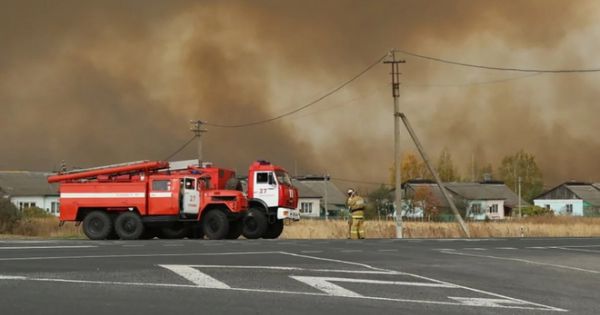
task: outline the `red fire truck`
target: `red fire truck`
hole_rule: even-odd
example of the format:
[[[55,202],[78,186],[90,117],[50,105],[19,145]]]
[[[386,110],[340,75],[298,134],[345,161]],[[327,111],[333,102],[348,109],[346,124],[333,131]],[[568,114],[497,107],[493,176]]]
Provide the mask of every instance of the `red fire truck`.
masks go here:
[[[60,220],[83,222],[83,231],[91,239],[119,238],[124,239],[150,238],[156,236],[165,238],[201,237],[205,235],[211,239],[236,239],[243,233],[246,238],[276,238],[282,233],[284,219],[299,220],[299,213],[297,209],[298,193],[285,170],[266,161],[257,161],[250,166],[247,182],[240,182],[231,170],[214,167],[209,164],[198,166],[189,161],[177,162],[144,161],[62,173],[48,177],[49,182],[60,182]],[[247,189],[247,196],[242,193],[244,185]]]
[[[189,236],[182,234],[197,230],[196,236],[206,235],[209,239],[238,238],[242,231],[242,221],[248,207],[247,199],[241,191],[216,189],[212,186],[210,174],[194,168],[179,170],[169,169],[169,163],[162,161],[143,161],[63,173],[48,177],[48,183],[60,182],[60,220],[82,222],[84,233],[91,239],[105,239],[109,238],[134,239],[158,236],[172,238]]]

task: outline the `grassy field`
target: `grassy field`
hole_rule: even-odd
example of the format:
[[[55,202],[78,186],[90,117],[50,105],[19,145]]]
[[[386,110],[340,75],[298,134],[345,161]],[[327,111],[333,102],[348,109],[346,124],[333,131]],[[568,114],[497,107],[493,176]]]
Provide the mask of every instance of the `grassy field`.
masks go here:
[[[495,222],[468,222],[472,237],[480,238],[497,237],[600,237],[600,218],[554,217],[534,217],[518,220]],[[31,218],[21,221],[12,234],[0,234],[0,239],[31,238],[49,238],[74,239],[85,238],[80,228],[71,223],[66,223],[63,227],[58,227],[58,218]],[[286,226],[281,238],[294,239],[343,239],[348,237],[348,222],[337,220],[303,220]],[[405,238],[457,238],[461,236],[459,226],[455,223],[423,222],[405,222]],[[395,223],[391,221],[365,221],[366,238],[390,238],[395,237]]]

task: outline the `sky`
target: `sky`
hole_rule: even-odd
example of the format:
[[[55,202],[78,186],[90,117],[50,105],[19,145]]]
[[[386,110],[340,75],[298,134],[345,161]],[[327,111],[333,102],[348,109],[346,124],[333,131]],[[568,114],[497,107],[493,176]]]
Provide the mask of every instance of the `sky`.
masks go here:
[[[167,158],[191,138],[189,121],[199,119],[215,125],[235,125],[270,118],[297,109],[339,86],[394,49],[473,64],[534,69],[600,69],[597,52],[600,47],[600,3],[596,1],[539,0],[535,1],[90,1],[0,1],[0,170],[57,170],[63,160],[69,167],[85,167],[140,160],[159,160]],[[409,118],[431,158],[435,159],[446,146],[463,176],[469,177],[472,160],[497,167],[502,158],[522,149],[535,155],[547,186],[568,180],[600,181],[600,139],[592,134],[600,113],[598,84],[600,73],[539,74],[489,70],[450,65],[398,53],[407,62],[401,65],[400,108]],[[344,88],[300,112],[269,123],[242,128],[209,127],[203,137],[204,159],[242,173],[253,160],[266,159],[285,167],[293,174],[328,174],[337,178],[387,183],[393,160],[393,105],[388,64],[379,64]],[[191,159],[197,156],[194,142],[172,158]],[[416,152],[406,132],[402,131],[402,152]]]

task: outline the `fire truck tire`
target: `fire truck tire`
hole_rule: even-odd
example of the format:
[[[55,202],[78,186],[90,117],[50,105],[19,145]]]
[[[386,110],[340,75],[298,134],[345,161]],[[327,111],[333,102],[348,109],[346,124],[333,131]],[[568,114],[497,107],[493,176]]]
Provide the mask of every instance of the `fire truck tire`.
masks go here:
[[[187,226],[183,224],[176,224],[170,226],[162,227],[160,230],[160,237],[166,239],[181,239],[189,235],[190,233],[190,228]]]
[[[268,239],[273,239],[278,238],[281,234],[284,228],[284,224],[283,220],[277,220],[273,223],[268,225],[268,226],[267,230],[263,236],[263,238]]]
[[[229,224],[230,224],[229,231],[226,238],[229,239],[237,239],[241,236],[243,228],[243,224],[242,220],[236,220],[234,221],[230,221]]]
[[[128,211],[120,214],[115,221],[115,229],[117,233],[122,240],[132,240],[139,239],[143,234],[145,228],[142,221],[140,217],[137,213]]]
[[[213,240],[222,239],[226,237],[229,231],[229,222],[226,214],[221,211],[216,209],[210,211],[204,216],[202,224],[203,231],[207,238]]]
[[[264,212],[260,210],[255,208],[251,208],[246,215],[243,220],[243,234],[245,238],[250,239],[257,239],[263,236],[267,229],[268,225],[268,221],[266,216]]]
[[[113,223],[109,215],[102,211],[93,211],[86,215],[83,221],[83,231],[86,236],[92,240],[100,240],[107,239],[113,230]]]
[[[193,239],[203,239],[204,237],[204,232],[203,232],[201,224],[197,223],[199,224],[193,224],[190,229],[188,236],[188,238]]]

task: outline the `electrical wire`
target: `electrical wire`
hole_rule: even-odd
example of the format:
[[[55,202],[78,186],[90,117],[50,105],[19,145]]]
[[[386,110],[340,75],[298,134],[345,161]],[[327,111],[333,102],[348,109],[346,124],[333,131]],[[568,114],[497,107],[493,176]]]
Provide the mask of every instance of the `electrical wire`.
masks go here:
[[[464,87],[471,86],[484,85],[500,83],[510,81],[523,79],[535,76],[545,74],[543,73],[530,73],[525,75],[507,78],[491,80],[486,81],[458,83],[452,84],[453,83],[443,84],[444,83],[438,84],[434,83],[430,84],[412,83],[406,83],[402,86],[415,87]]]
[[[385,54],[356,75],[330,91],[310,102],[293,110],[287,112],[270,118],[246,123],[238,124],[227,124],[205,123],[205,125],[214,127],[225,128],[239,128],[252,126],[267,123],[292,115],[305,109],[318,103],[324,99],[334,94],[342,89],[366,73],[377,65],[381,63],[389,54]]]
[[[164,161],[168,161],[169,160],[180,152],[188,146],[196,137],[196,135],[195,135],[192,137],[183,145],[173,153],[166,158],[165,157]]]
[[[469,63],[457,61],[436,57],[429,56],[415,53],[399,49],[392,50],[406,55],[437,62],[461,66],[468,67],[484,69],[502,71],[528,72],[539,73],[579,73],[600,72],[600,68],[580,69],[531,69],[525,68],[509,67],[489,66]]]

